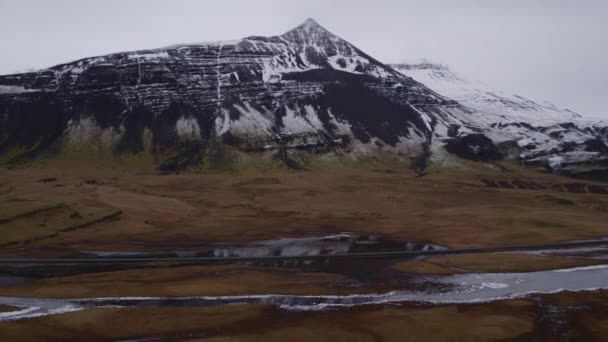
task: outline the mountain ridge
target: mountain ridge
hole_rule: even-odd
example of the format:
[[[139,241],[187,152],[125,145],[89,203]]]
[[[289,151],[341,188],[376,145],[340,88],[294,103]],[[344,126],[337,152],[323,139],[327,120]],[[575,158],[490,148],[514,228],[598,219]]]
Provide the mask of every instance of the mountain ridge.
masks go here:
[[[488,120],[489,126],[484,133],[494,141],[509,140],[516,141],[522,150],[518,158],[523,162],[546,162],[550,169],[556,167],[560,169],[570,164],[570,172],[575,175],[584,164],[605,164],[607,148],[606,123],[600,120],[586,118],[568,109],[561,109],[546,101],[541,104],[517,95],[511,95],[498,91],[483,83],[466,78],[453,71],[446,65],[425,61],[418,63],[391,64],[394,69],[428,86],[440,94],[456,100],[465,106],[482,114],[479,121]],[[559,166],[554,162],[560,160]],[[600,165],[599,170],[604,168]]]

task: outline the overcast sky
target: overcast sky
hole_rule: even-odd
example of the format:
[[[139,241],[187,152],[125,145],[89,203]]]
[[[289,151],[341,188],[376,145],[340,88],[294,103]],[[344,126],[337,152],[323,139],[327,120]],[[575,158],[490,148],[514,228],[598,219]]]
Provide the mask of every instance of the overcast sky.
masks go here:
[[[310,16],[325,27],[378,59],[387,62],[416,61],[424,58],[449,65],[454,70],[470,78],[482,81],[497,88],[539,101],[547,100],[585,115],[608,118],[608,109],[604,105],[608,98],[608,1],[598,0],[477,0],[304,0],[163,0],[52,0],[0,0],[0,74],[46,67],[84,57],[129,50],[160,47],[180,43],[241,38],[250,35],[278,35],[296,26]]]

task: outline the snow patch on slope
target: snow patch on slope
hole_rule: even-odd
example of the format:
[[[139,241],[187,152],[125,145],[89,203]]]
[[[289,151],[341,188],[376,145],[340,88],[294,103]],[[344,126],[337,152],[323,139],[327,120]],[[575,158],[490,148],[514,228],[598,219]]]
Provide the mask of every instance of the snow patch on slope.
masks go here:
[[[136,53],[128,55],[129,60],[130,59],[140,59],[151,60],[164,58],[168,58],[170,57],[167,51],[157,51],[159,52],[145,53],[140,53],[142,54]]]
[[[273,118],[266,113],[261,112],[246,103],[242,105],[234,105],[234,108],[239,112],[239,119],[232,121],[226,116],[227,123],[221,130],[225,132],[229,131],[236,136],[247,137],[267,137],[271,136],[274,124]]]
[[[325,130],[321,121],[312,106],[305,106],[303,111],[304,115],[298,109],[294,110],[290,108],[286,108],[286,115],[282,119],[284,127],[283,129],[284,133],[300,134],[301,133],[314,133]]]
[[[196,119],[192,117],[180,117],[176,123],[176,131],[178,136],[182,138],[189,139],[199,140],[201,137],[201,132],[200,127]]]
[[[122,126],[118,130],[111,128],[102,129],[92,117],[86,117],[79,120],[70,120],[68,123],[68,127],[66,136],[68,144],[73,147],[80,148],[84,146],[88,143],[99,144],[103,146],[112,146],[118,143],[124,134],[125,130]]]

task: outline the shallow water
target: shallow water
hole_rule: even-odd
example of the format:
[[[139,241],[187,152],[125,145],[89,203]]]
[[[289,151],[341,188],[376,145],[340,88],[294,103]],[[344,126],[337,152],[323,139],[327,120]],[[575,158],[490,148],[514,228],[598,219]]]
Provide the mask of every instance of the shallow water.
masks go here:
[[[583,257],[585,258],[602,260],[603,259],[608,259],[608,244],[604,245],[600,245],[596,246],[567,248],[553,249],[549,249],[532,251],[520,252],[515,252],[525,254],[547,256],[554,256],[577,257]]]
[[[524,297],[531,294],[545,294],[566,291],[589,291],[608,288],[608,264],[586,267],[526,273],[480,274],[471,274],[447,276],[419,277],[413,280],[423,290],[415,291],[394,291],[379,294],[307,296],[266,294],[261,295],[183,297],[170,298],[152,297],[88,298],[64,300],[6,297],[0,297],[0,304],[21,307],[20,311],[0,313],[0,320],[14,320],[75,311],[96,307],[173,306],[212,306],[234,304],[250,304],[254,303],[273,304],[287,310],[317,310],[362,305],[417,302],[436,304],[488,302],[498,300]]]

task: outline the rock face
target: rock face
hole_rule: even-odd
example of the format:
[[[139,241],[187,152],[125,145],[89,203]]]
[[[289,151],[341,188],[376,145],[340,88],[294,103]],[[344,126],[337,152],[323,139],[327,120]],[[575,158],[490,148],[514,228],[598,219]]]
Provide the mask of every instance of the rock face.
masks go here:
[[[580,152],[581,148],[588,154],[604,154],[607,129],[590,125],[583,127],[574,122],[577,114],[558,111],[560,125],[538,126],[509,113],[502,113],[502,107],[492,112],[472,104],[461,98],[452,99],[432,82],[431,89],[419,82],[417,75],[407,75],[412,68],[401,66],[392,67],[381,63],[309,19],[298,27],[280,36],[268,37],[253,36],[236,41],[179,45],[158,49],[119,53],[88,58],[30,73],[0,76],[0,153],[8,163],[68,149],[84,150],[92,153],[133,154],[144,153],[152,155],[161,169],[172,170],[200,162],[209,152],[211,141],[233,145],[243,151],[268,151],[286,161],[292,149],[315,149],[327,155],[353,157],[388,153],[404,159],[411,159],[415,168],[423,168],[429,158],[445,161],[451,151],[461,157],[482,160],[519,155],[522,151],[537,159],[548,158],[553,148],[560,153]],[[555,143],[573,135],[584,137],[584,141],[566,148],[564,143],[548,144],[544,137]],[[470,147],[468,141],[483,142],[485,147],[480,149]],[[446,143],[456,148],[445,150]]]

